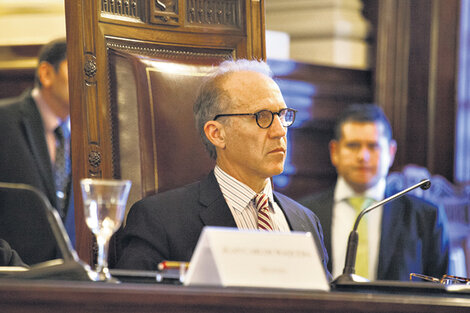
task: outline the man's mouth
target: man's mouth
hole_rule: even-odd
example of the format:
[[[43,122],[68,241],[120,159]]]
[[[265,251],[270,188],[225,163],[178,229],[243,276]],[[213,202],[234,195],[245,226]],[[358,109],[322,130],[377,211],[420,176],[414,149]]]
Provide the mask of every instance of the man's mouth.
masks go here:
[[[286,151],[286,149],[281,147],[279,148],[277,148],[270,151],[270,153],[285,153]]]

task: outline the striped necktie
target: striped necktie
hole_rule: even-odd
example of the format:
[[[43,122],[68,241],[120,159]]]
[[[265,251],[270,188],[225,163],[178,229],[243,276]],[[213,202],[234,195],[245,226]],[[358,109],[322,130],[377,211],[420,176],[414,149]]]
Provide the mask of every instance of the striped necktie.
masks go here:
[[[270,217],[269,216],[269,205],[268,196],[263,193],[259,193],[261,194],[257,194],[254,198],[258,214],[256,215],[258,216],[257,223],[257,228],[260,230],[272,231],[273,229],[273,225]]]
[[[359,238],[358,247],[356,258],[356,274],[365,278],[369,278],[369,253],[368,230],[368,224],[367,215],[365,215],[359,224],[357,229]],[[356,216],[364,209],[370,205],[374,201],[371,199],[369,199],[362,196],[358,196],[349,198],[348,201],[351,206],[356,211]]]

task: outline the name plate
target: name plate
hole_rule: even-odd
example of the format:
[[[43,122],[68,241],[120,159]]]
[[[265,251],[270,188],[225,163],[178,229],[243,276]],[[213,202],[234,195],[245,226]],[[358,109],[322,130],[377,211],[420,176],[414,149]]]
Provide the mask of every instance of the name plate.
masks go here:
[[[184,280],[185,285],[227,286],[297,289],[320,290],[329,291],[330,289],[322,263],[313,239],[311,233],[295,232],[275,232],[240,230],[235,228],[213,227],[205,227],[197,244]]]

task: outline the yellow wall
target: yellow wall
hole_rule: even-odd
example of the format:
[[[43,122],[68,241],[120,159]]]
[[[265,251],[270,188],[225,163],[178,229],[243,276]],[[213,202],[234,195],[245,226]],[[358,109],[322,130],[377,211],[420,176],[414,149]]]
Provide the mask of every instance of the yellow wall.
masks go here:
[[[0,0],[0,70],[10,69],[33,68],[36,66],[36,56],[22,53],[29,50],[23,47],[41,45],[53,39],[65,36],[65,25],[64,0]]]

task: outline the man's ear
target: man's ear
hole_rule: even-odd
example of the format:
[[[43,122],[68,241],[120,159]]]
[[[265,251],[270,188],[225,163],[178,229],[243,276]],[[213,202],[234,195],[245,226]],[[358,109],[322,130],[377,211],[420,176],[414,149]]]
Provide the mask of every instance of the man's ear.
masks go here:
[[[397,148],[397,144],[395,140],[393,139],[392,139],[389,144],[389,151],[390,159],[390,163],[389,167],[391,167],[393,165],[395,156],[396,154]]]
[[[48,88],[53,82],[53,78],[55,73],[55,69],[54,68],[50,63],[44,61],[39,64],[37,71],[38,71],[38,77],[40,81],[42,86]]]
[[[329,144],[330,158],[332,165],[336,167],[338,159],[338,155],[337,157],[338,151],[338,141],[334,140],[331,140]]]
[[[204,131],[206,136],[211,143],[217,148],[221,149],[225,149],[226,145],[225,138],[225,130],[224,125],[223,125],[219,122],[215,121],[211,120],[213,121],[208,121],[204,126]]]

